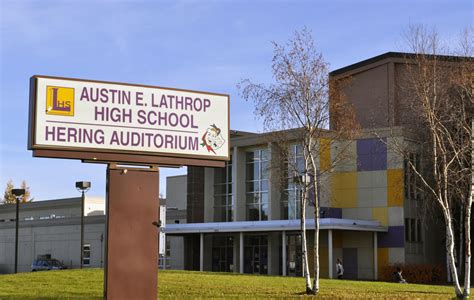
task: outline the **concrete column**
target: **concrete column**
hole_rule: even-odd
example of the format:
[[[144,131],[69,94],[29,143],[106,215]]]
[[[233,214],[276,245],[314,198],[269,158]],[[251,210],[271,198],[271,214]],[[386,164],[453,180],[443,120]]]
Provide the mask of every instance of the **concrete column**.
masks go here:
[[[374,258],[374,280],[378,280],[378,250],[377,252],[378,245],[378,241],[377,236],[378,238],[377,232],[373,232],[373,236]]]
[[[200,233],[200,271],[203,271],[204,267],[204,234],[202,233]]]
[[[278,149],[273,142],[268,144],[267,148],[269,153],[269,171],[268,169],[269,177],[269,188],[268,193],[269,201],[268,205],[269,209],[269,220],[280,220],[280,208],[281,204],[280,193],[280,172],[275,168],[278,166],[280,158],[279,156]]]
[[[204,222],[213,222],[214,220],[214,168],[204,168]]]
[[[287,260],[286,243],[286,231],[282,231],[282,268],[282,275],[285,276],[287,275],[287,271],[286,266],[287,266],[286,262]]]
[[[280,273],[280,257],[279,259],[280,254],[279,243],[280,237],[278,233],[279,232],[269,232],[268,235],[268,256],[267,269],[268,275],[279,275]]]
[[[244,237],[243,232],[240,232],[239,235],[240,244],[239,245],[240,248],[239,253],[239,259],[240,257],[239,264],[239,271],[242,275],[244,272]]]
[[[233,200],[235,212],[235,217],[234,221],[245,221],[246,217],[246,210],[245,187],[245,151],[234,146],[233,151],[233,163],[232,176],[233,180],[232,189]]]
[[[328,232],[328,274],[330,279],[334,278],[333,277],[333,242],[332,229],[329,229]]]

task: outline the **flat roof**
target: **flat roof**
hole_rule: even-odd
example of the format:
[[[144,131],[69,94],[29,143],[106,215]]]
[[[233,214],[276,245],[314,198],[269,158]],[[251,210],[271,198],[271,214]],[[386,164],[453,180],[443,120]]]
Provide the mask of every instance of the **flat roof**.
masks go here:
[[[226,222],[193,223],[181,224],[166,224],[164,227],[164,233],[172,235],[177,235],[197,233],[222,233],[245,232],[289,231],[300,231],[300,220],[270,220],[268,221],[248,221]],[[325,230],[329,229],[342,230],[379,232],[388,232],[388,227],[380,225],[379,221],[354,220],[350,219],[324,218],[320,220],[320,229]],[[308,230],[314,229],[314,219],[306,219],[306,226]]]
[[[379,61],[390,58],[413,59],[422,54],[411,53],[401,52],[387,52],[380,55],[372,57],[344,67],[334,70],[329,73],[330,76],[335,76],[373,63]],[[447,55],[436,55],[426,54],[423,56],[430,58],[437,58],[444,61],[469,60],[472,61],[472,57],[457,56]]]
[[[76,217],[64,217],[44,219],[26,220],[20,219],[19,228],[45,227],[80,225],[81,221],[80,215]],[[84,224],[103,224],[105,227],[106,219],[106,215],[98,215],[96,216],[84,216]],[[16,221],[9,221],[7,222],[0,222],[0,230],[7,229],[14,229],[16,225]]]
[[[48,200],[41,200],[22,203],[20,205],[20,211],[24,212],[25,210],[36,209],[52,208],[57,207],[80,206],[81,197],[75,197],[71,198],[67,198]],[[16,204],[4,204],[0,206],[0,212],[10,212],[16,210]]]

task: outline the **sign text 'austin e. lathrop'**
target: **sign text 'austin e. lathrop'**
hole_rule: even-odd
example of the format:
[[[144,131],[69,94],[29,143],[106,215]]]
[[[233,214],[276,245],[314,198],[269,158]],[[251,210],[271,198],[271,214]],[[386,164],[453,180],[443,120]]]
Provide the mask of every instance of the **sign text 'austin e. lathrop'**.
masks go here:
[[[175,156],[179,157],[188,156],[206,159],[226,160],[229,156],[229,95],[136,85],[40,76],[35,76],[31,79],[35,82],[32,92],[33,109],[32,136],[30,143],[30,149],[62,149],[82,151],[98,151],[118,153]]]

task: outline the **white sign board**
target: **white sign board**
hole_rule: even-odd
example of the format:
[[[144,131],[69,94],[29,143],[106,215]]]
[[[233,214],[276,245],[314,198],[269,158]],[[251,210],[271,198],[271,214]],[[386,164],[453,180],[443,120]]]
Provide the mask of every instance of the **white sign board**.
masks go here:
[[[30,149],[39,149],[87,151],[133,154],[158,155],[177,157],[190,157],[209,160],[227,160],[229,156],[229,95],[139,85],[39,76],[32,77],[35,83],[31,91],[32,105]]]

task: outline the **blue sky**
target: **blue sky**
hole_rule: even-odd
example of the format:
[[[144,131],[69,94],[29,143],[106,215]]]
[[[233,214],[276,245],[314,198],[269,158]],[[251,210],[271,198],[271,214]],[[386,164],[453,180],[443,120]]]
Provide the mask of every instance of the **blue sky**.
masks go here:
[[[474,14],[473,1],[392,1],[372,0],[348,1],[133,1],[18,1],[0,0],[0,192],[2,196],[6,182],[11,178],[17,186],[23,179],[27,181],[36,200],[42,200],[78,196],[73,183],[78,180],[90,180],[93,186],[89,195],[104,196],[106,169],[103,165],[86,164],[73,160],[34,158],[27,149],[28,115],[28,84],[30,76],[37,74],[153,85],[225,93],[231,95],[231,127],[238,130],[261,131],[261,122],[253,117],[253,104],[240,98],[236,85],[243,77],[266,83],[271,81],[272,41],[283,43],[305,26],[312,30],[316,43],[333,70],[388,51],[404,51],[402,34],[412,22],[436,27],[447,44],[454,43],[456,35],[464,28],[473,25]],[[160,191],[165,195],[165,176],[185,173],[185,169],[161,169]]]

